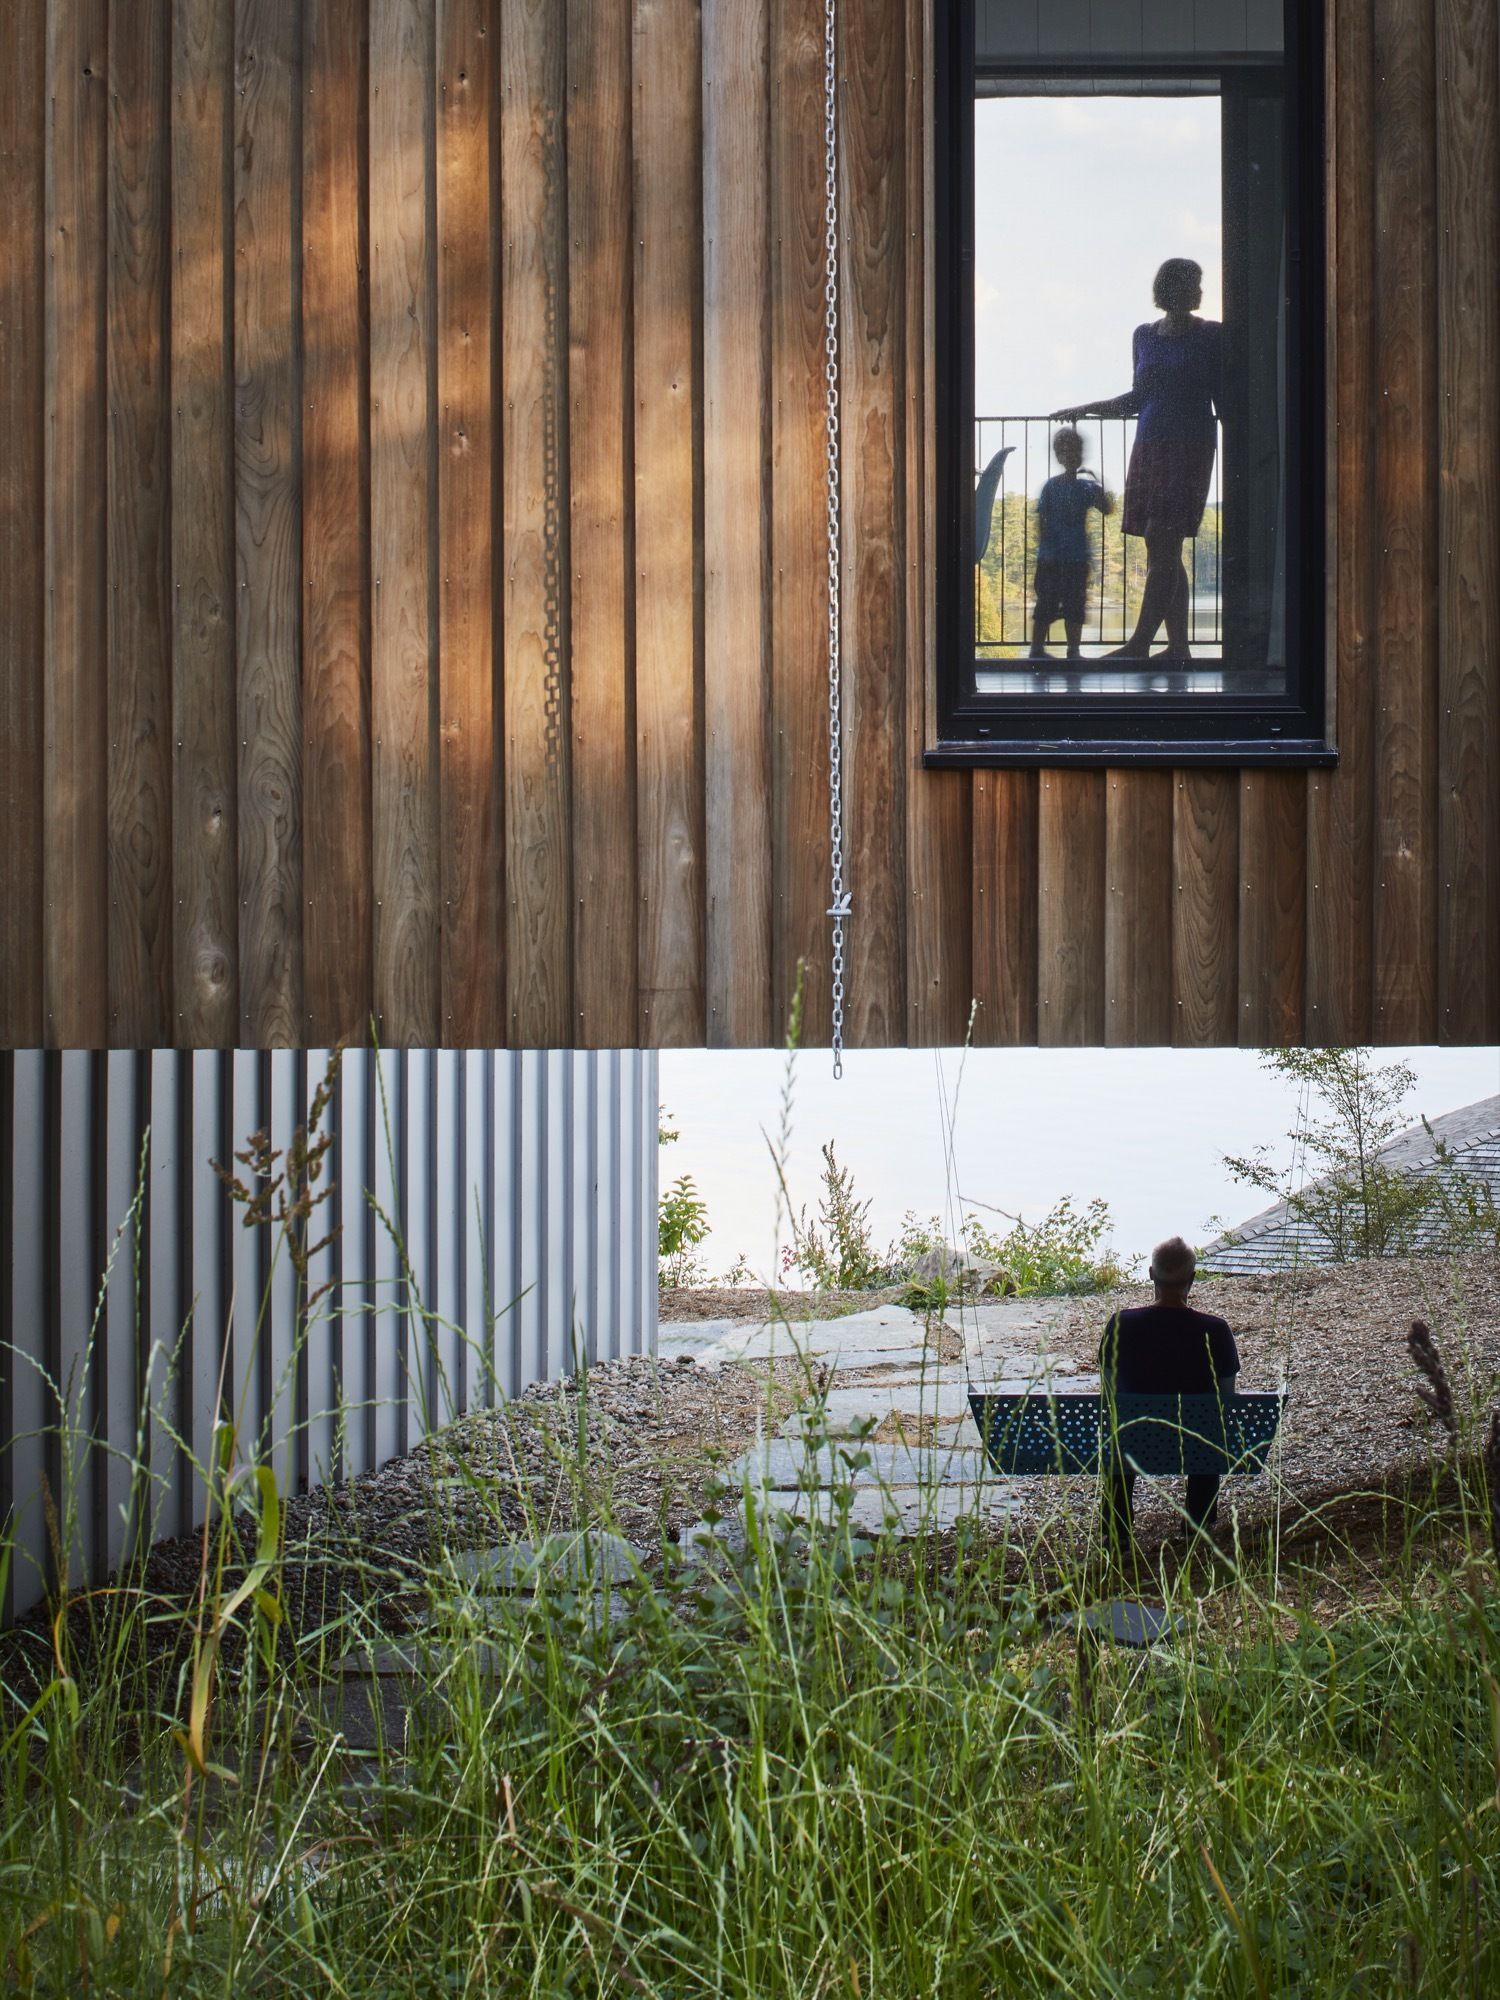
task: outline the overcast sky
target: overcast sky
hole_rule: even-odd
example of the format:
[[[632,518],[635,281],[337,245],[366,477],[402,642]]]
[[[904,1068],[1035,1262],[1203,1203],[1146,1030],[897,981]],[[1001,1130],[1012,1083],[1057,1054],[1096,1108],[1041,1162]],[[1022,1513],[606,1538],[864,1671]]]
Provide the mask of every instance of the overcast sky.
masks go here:
[[[1124,392],[1131,387],[1131,336],[1136,326],[1159,315],[1150,295],[1153,273],[1168,256],[1189,256],[1204,266],[1204,317],[1220,318],[1220,101],[1216,98],[1099,98],[989,98],[976,102],[976,414],[1035,414]],[[1084,425],[1091,463],[1098,464],[1093,436]],[[1033,490],[1051,468],[1032,466]]]
[[[1171,1232],[1206,1241],[1215,1215],[1234,1225],[1265,1205],[1264,1196],[1231,1180],[1221,1156],[1269,1143],[1287,1158],[1284,1136],[1297,1114],[1293,1093],[1262,1070],[1253,1051],[991,1050],[970,1051],[958,1097],[951,1178],[945,1164],[939,1071],[950,1100],[958,1080],[959,1052],[869,1051],[846,1055],[844,1079],[835,1084],[827,1051],[808,1051],[795,1058],[788,1179],[794,1201],[815,1205],[822,1142],[832,1137],[862,1196],[872,1197],[872,1222],[882,1243],[894,1235],[907,1207],[924,1216],[944,1211],[949,1189],[1036,1221],[1063,1194],[1109,1201],[1119,1250],[1136,1255]],[[659,1155],[663,1186],[686,1171],[707,1201],[713,1233],[704,1248],[711,1271],[721,1275],[742,1251],[757,1273],[770,1270],[774,1240],[776,1185],[762,1127],[774,1135],[788,1059],[774,1052],[663,1051],[659,1093],[682,1137]],[[1500,1050],[1383,1050],[1380,1060],[1406,1059],[1419,1074],[1409,1105],[1411,1123],[1500,1091]]]

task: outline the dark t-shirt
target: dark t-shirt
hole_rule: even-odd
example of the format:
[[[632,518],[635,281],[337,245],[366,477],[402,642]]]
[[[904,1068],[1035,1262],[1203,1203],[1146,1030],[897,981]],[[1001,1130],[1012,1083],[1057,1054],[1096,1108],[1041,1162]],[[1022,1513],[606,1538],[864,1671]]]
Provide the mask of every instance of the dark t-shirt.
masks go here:
[[[1239,1359],[1232,1334],[1225,1320],[1184,1306],[1152,1305],[1118,1312],[1107,1326],[1100,1348],[1101,1375],[1106,1386],[1114,1375],[1114,1387],[1122,1393],[1213,1393],[1219,1378],[1239,1373]]]

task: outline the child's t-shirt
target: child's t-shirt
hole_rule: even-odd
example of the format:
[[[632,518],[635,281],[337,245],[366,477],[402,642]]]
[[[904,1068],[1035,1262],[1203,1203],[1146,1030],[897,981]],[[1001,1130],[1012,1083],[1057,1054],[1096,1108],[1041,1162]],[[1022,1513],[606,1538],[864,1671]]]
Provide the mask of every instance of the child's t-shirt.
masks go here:
[[[1103,512],[1106,504],[1104,489],[1093,480],[1080,475],[1072,479],[1060,473],[1048,480],[1042,488],[1037,504],[1039,535],[1036,560],[1050,562],[1087,562],[1090,554],[1087,535],[1087,515],[1093,507]]]

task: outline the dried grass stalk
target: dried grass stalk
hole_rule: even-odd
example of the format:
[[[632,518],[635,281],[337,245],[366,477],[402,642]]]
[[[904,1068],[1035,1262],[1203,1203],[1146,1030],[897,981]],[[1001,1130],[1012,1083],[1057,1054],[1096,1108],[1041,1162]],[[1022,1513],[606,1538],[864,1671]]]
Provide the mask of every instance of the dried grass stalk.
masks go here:
[[[1428,1386],[1416,1385],[1416,1394],[1425,1406],[1436,1416],[1452,1439],[1457,1437],[1457,1419],[1453,1396],[1446,1372],[1430,1329],[1423,1320],[1414,1319],[1407,1337],[1408,1349],[1416,1366],[1427,1379]]]
[[[1483,1451],[1483,1458],[1489,1501],[1492,1541],[1497,1563],[1500,1563],[1500,1408],[1492,1414],[1488,1436]]]

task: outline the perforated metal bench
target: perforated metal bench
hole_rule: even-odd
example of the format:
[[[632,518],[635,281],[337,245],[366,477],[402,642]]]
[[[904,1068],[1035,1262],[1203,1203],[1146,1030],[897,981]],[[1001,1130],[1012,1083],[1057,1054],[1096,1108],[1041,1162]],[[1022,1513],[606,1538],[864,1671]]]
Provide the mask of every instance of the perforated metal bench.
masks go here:
[[[1156,1476],[1213,1473],[1223,1475],[1252,1474],[1263,1469],[1281,1418],[1285,1397],[1275,1394],[1217,1395],[1069,1394],[991,1394],[981,1389],[970,1391],[970,1406],[993,1467],[1004,1475],[1098,1474],[1114,1463],[1117,1451],[1132,1470]]]

